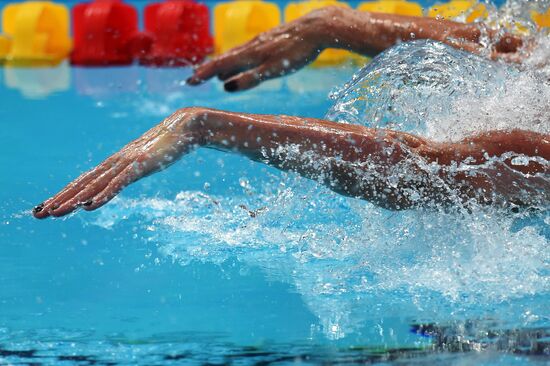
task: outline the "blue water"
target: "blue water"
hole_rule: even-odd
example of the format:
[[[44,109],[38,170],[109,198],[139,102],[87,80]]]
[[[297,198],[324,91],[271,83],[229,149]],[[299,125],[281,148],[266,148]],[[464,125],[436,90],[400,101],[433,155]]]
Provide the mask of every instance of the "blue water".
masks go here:
[[[309,69],[285,79],[273,81],[248,93],[225,94],[217,81],[193,89],[182,85],[190,70],[141,68],[83,69],[64,66],[54,69],[3,69],[0,112],[2,145],[0,260],[0,363],[76,364],[156,364],[178,362],[197,364],[313,363],[422,362],[495,364],[500,363],[548,363],[548,239],[541,235],[549,220],[542,217],[514,219],[500,227],[492,222],[471,228],[471,224],[496,213],[478,213],[466,219],[419,212],[392,213],[357,200],[338,197],[314,184],[236,156],[208,150],[198,150],[168,170],[137,183],[99,212],[79,212],[67,219],[38,221],[29,216],[30,208],[179,107],[197,105],[258,113],[277,113],[321,117],[335,103],[326,97],[333,86],[346,82],[356,69],[352,66],[336,69]],[[268,206],[269,213],[251,219],[241,203],[253,210]],[[361,240],[345,232],[359,230]],[[502,248],[518,252],[499,256]],[[487,256],[470,253],[486,250]],[[490,267],[474,269],[482,263]]]
[[[245,93],[227,94],[216,80],[191,89],[182,83],[190,74],[189,69],[152,69],[136,67],[89,69],[68,67],[0,70],[0,168],[0,364],[285,364],[423,363],[458,364],[548,364],[550,351],[550,236],[548,211],[513,213],[482,209],[465,212],[387,211],[362,201],[341,197],[316,184],[231,154],[203,149],[190,154],[169,169],[126,188],[120,197],[97,212],[79,212],[65,219],[37,221],[30,216],[30,209],[178,108],[196,105],[254,113],[280,113],[322,118],[330,109],[333,119],[342,119],[342,105],[349,105],[347,121],[401,129],[440,139],[451,139],[477,129],[514,124],[546,132],[547,124],[534,124],[530,116],[548,116],[526,101],[548,102],[548,84],[537,84],[537,76],[429,44],[419,44],[389,52],[360,73],[348,89],[333,89],[349,80],[359,67],[351,65],[336,69],[308,69]],[[398,65],[411,74],[395,72]],[[332,89],[337,100],[327,97]]]

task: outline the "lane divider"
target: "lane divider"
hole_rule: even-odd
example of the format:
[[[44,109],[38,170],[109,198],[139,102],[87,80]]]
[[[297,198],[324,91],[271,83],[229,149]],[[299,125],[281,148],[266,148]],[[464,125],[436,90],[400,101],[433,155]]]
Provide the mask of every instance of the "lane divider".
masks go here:
[[[488,16],[488,11],[486,5],[474,0],[451,0],[449,3],[437,4],[431,7],[428,11],[428,16],[436,18],[436,17],[440,17],[444,19],[459,19],[469,23],[482,19],[486,19]]]
[[[111,65],[127,65],[132,63],[133,59],[131,43],[139,31],[138,26],[138,12],[134,7],[117,0],[96,0],[89,3],[80,3],[72,8],[74,47],[70,60],[72,64],[92,66]]]
[[[199,63],[210,53],[220,54],[247,41],[281,23],[281,12],[276,4],[261,0],[235,0],[215,5],[212,16],[214,37],[209,33],[211,16],[207,6],[193,0],[165,0],[146,5],[144,11],[144,31],[139,30],[137,8],[121,0],[94,0],[90,2],[76,4],[71,12],[74,49],[69,33],[70,23],[69,10],[65,5],[47,1],[29,1],[7,4],[2,10],[2,26],[3,32],[0,36],[0,63],[19,66],[47,65],[56,64],[69,57],[72,64],[90,66],[141,64],[155,66],[179,66]],[[475,0],[456,0],[434,5],[425,12],[417,2],[403,0],[379,0],[363,2],[358,5],[357,10],[415,16],[439,17],[469,22],[487,19],[489,11],[486,5]],[[284,21],[289,22],[314,10],[327,6],[350,7],[347,3],[336,0],[307,0],[289,3],[284,10]],[[352,56],[348,51],[329,49],[321,53],[314,66],[336,65],[349,60],[364,61],[362,57]],[[533,11],[530,17],[539,28],[550,27],[550,9],[543,13]]]
[[[11,3],[4,7],[2,15],[2,28],[4,33],[0,41],[0,53],[5,61],[13,65],[52,64],[58,63],[69,55],[72,44],[69,34],[69,10],[63,5],[47,1],[29,1],[21,3]]]
[[[258,0],[238,0],[216,5],[214,9],[214,24],[215,50],[216,54],[220,54],[229,50],[250,40],[259,34],[268,30],[280,24],[281,18],[279,9],[276,4]]]
[[[381,0],[383,1],[366,2],[360,3],[357,9],[361,11],[377,12],[384,13],[403,15],[412,16],[423,16],[423,10],[421,6],[417,3],[403,0]]]
[[[141,64],[160,66],[183,66],[202,62],[206,56],[212,53],[214,43],[210,31],[210,21],[209,10],[207,6],[190,0],[185,1],[177,0],[168,0],[147,5],[144,11],[144,21],[145,33],[141,38],[141,43],[137,47],[138,52],[137,56]],[[151,46],[147,45],[147,37],[149,37]]]

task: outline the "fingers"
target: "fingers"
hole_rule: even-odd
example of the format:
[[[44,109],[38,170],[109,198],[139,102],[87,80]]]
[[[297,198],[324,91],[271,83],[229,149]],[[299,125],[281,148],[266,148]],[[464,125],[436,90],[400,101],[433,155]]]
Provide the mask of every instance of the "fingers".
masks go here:
[[[109,183],[102,191],[95,195],[92,199],[87,201],[83,208],[88,211],[94,210],[102,206],[108,202],[116,196],[122,189],[136,180],[137,176],[135,168],[132,163],[126,167],[122,172],[109,182]]]
[[[227,80],[224,85],[224,89],[229,92],[239,91],[246,90],[252,88],[256,86],[263,81],[272,78],[282,75],[282,70],[278,70],[268,66],[269,65],[263,65],[253,69],[249,70],[236,75]]]
[[[187,79],[186,83],[190,85],[198,85],[211,78],[217,74],[217,59],[213,59],[203,63],[197,67],[194,71],[192,76]]]
[[[262,61],[261,57],[254,56],[252,50],[247,48],[239,48],[204,63],[196,68],[193,75],[186,82],[191,85],[197,85],[217,75],[231,75],[248,69],[257,65],[257,63]]]
[[[102,174],[109,169],[111,164],[110,159],[108,159],[97,167],[83,174],[69,184],[58,193],[44,202],[40,204],[33,209],[33,215],[37,218],[44,218],[49,216],[51,211],[59,207],[63,203],[77,194],[92,181],[98,176]]]
[[[130,162],[119,161],[112,163],[112,158],[108,160],[89,172],[85,173],[67,186],[57,194],[43,203],[37,206],[33,210],[33,215],[37,218],[41,219],[51,216],[59,217],[68,214],[81,206],[86,206],[89,201],[96,195],[105,189],[110,182],[123,172]]]
[[[292,73],[298,70],[314,60],[320,51],[316,49],[310,50],[303,49],[301,53],[292,55],[288,52],[282,50],[283,53],[290,55],[286,58],[274,57],[273,60],[266,60],[261,65],[243,72],[232,75],[225,79],[224,89],[229,92],[246,90],[254,87],[264,81]],[[227,75],[221,75],[220,80],[221,78]]]
[[[277,29],[273,30],[259,35],[253,39],[241,45],[236,47],[217,57],[200,65],[195,69],[193,74],[186,82],[191,85],[197,85],[215,76],[219,76],[222,81],[236,74],[258,66],[274,53],[270,50],[278,48],[273,42],[274,34],[278,33]]]
[[[217,76],[220,81],[225,81],[242,72],[246,71],[247,70],[240,69],[239,70],[235,70],[231,72],[223,73],[218,74]]]
[[[63,216],[81,207],[92,209],[98,207],[114,197],[124,186],[160,168],[161,158],[170,153],[174,143],[170,133],[166,132],[163,122],[147,132],[139,138],[130,143],[95,168],[83,174],[69,184],[58,193],[33,209],[33,215],[40,219],[50,216]],[[93,203],[98,196],[102,204]]]
[[[249,46],[242,46],[226,54],[200,65],[186,82],[191,85],[197,85],[215,76],[225,82],[224,89],[229,92],[249,89],[268,79],[279,77],[296,71],[314,60],[321,50],[316,47],[307,47],[303,46],[297,51],[294,43],[289,43],[288,37],[282,37],[275,39],[272,36],[270,44],[257,41]]]
[[[72,197],[67,199],[64,203],[60,203],[58,208],[52,208],[49,213],[52,216],[58,217],[63,216],[73,211],[79,207],[92,201],[95,195],[99,193],[119,174],[125,169],[128,164],[119,163],[111,169],[101,175],[89,183],[78,193]]]

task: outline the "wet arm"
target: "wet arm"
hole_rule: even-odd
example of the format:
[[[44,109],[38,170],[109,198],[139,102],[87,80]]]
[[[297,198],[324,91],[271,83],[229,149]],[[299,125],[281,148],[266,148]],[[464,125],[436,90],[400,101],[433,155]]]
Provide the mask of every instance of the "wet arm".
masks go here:
[[[481,32],[478,24],[467,24],[441,19],[366,12],[334,7],[327,11],[327,25],[324,40],[324,47],[342,48],[369,56],[373,56],[401,41],[406,41],[422,39],[429,39],[446,43],[454,47],[463,48],[470,51],[474,50],[478,45]]]
[[[260,35],[249,42],[233,49],[199,66],[188,80],[189,84],[196,85],[217,75],[225,84],[225,90],[234,91],[249,89],[266,80],[294,72],[311,62],[326,48],[341,48],[369,56],[375,55],[401,41],[408,41],[414,39],[431,39],[444,42],[454,47],[477,53],[483,49],[480,43],[481,32],[479,24],[465,24],[439,19],[372,13],[337,7],[327,7],[313,12],[294,21],[282,25]],[[504,35],[497,41],[489,54],[493,57],[504,57],[512,62],[517,51],[522,45],[522,39],[511,35]],[[488,37],[496,37],[496,32],[487,29]]]
[[[404,209],[424,204],[446,204],[449,197],[448,189],[461,200],[475,199],[491,204],[493,194],[498,194],[505,201],[529,204],[530,200],[525,202],[523,192],[533,183],[540,187],[533,192],[533,197],[550,191],[546,180],[536,175],[548,174],[548,164],[537,162],[517,167],[509,160],[484,168],[485,163],[508,152],[550,160],[550,141],[547,135],[521,130],[488,132],[454,143],[439,143],[398,131],[376,129],[316,119],[287,116],[244,114],[201,108],[185,108],[177,112],[90,171],[81,175],[57,194],[34,209],[34,217],[63,216],[82,206],[85,210],[93,210],[107,203],[126,186],[150,174],[164,169],[197,146],[234,152],[254,160],[316,180],[340,194],[365,199],[388,209]],[[472,168],[461,173],[453,172],[453,167],[467,161]],[[438,172],[433,173],[417,164],[423,165],[435,163]],[[529,176],[513,174],[514,169]],[[481,174],[470,174],[473,168]]]
[[[363,185],[364,173],[370,169],[371,161],[381,166],[390,166],[407,158],[408,151],[424,144],[425,140],[404,133],[370,129],[361,126],[341,124],[322,120],[287,116],[241,114],[201,108],[186,108],[177,112],[90,171],[83,174],[68,185],[56,195],[33,209],[34,217],[63,216],[81,207],[87,210],[96,209],[110,200],[126,186],[143,177],[165,168],[194,148],[201,146],[235,152],[254,160],[268,164],[284,170],[294,171],[306,177],[318,180],[341,194],[367,199],[390,208],[403,208],[396,196],[391,194],[384,198],[378,195],[384,187],[383,174],[374,174],[375,180]]]

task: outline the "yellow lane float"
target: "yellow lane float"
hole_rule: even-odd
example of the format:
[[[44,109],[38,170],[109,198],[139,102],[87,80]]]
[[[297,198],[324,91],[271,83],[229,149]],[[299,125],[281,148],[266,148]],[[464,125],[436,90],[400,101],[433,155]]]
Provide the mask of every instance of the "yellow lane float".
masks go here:
[[[487,7],[483,4],[475,0],[451,0],[450,2],[442,4],[438,4],[431,7],[428,12],[428,16],[433,17],[440,17],[446,19],[456,19],[463,20],[466,22],[473,22],[478,19],[485,19],[488,15]]]
[[[345,3],[339,2],[335,0],[311,0],[309,1],[289,3],[285,9],[285,21],[288,22],[292,21],[313,11],[324,7],[331,6],[350,7]],[[350,58],[350,54],[348,51],[336,49],[327,49],[321,53],[313,64],[315,66],[326,66],[339,64]]]
[[[423,16],[423,10],[421,6],[417,3],[403,0],[380,0],[382,1],[366,2],[360,3],[357,9],[361,11],[365,11],[382,13],[403,15],[412,16]]]
[[[538,27],[542,28],[546,27],[550,27],[550,9],[549,7],[546,13],[539,13],[535,11],[534,10],[531,14],[533,20],[537,25]]]
[[[3,10],[2,19],[3,32],[7,36],[2,42],[5,48],[9,42],[9,49],[4,56],[7,62],[15,64],[55,64],[66,58],[71,49],[71,40],[69,36],[69,10],[63,5],[47,1],[28,1],[28,2],[8,4]]]
[[[270,29],[280,24],[280,13],[279,8],[275,4],[258,0],[238,0],[216,5],[214,9],[214,25],[215,51],[219,54],[244,43],[250,40],[257,35]]]
[[[11,38],[8,37],[10,36],[7,36],[0,34],[0,60],[2,60],[6,58],[8,54],[11,47]]]

